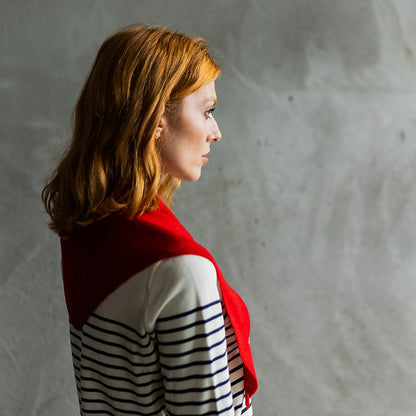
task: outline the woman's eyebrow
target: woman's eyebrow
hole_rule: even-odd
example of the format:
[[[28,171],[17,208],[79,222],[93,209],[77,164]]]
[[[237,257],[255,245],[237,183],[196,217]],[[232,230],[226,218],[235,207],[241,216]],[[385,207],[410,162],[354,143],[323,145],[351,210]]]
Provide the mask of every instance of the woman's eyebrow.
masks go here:
[[[217,99],[213,97],[211,98],[210,98],[203,100],[202,104],[205,105],[209,104],[216,105],[217,103]]]

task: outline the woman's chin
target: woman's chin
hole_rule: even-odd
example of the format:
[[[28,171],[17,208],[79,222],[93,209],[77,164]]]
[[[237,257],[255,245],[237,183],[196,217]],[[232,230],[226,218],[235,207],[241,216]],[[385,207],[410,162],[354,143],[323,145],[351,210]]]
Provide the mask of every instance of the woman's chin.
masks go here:
[[[198,169],[200,170],[188,174],[183,176],[182,180],[189,182],[194,182],[198,180],[201,176],[201,169]]]

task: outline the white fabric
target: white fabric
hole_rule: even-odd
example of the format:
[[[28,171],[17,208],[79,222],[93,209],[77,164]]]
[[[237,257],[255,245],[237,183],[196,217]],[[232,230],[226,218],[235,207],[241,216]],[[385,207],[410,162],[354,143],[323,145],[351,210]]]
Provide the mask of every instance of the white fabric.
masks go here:
[[[81,414],[119,415],[124,414],[157,415],[252,415],[252,408],[246,408],[244,403],[243,370],[233,329],[223,306],[214,266],[208,259],[194,255],[184,255],[158,262],[132,277],[102,302],[80,331],[75,330],[71,324],[71,343]]]

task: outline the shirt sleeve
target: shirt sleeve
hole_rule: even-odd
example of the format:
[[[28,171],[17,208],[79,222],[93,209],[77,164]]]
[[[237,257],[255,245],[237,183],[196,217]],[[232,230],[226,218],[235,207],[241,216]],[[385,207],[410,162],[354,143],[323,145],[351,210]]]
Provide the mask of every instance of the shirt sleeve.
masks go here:
[[[148,300],[146,310],[146,318],[147,324],[154,327],[162,375],[164,380],[166,412],[170,415],[234,415],[233,401],[227,355],[227,346],[220,295],[217,284],[217,278],[214,265],[206,258],[194,255],[185,255],[162,261],[156,266],[148,287]]]

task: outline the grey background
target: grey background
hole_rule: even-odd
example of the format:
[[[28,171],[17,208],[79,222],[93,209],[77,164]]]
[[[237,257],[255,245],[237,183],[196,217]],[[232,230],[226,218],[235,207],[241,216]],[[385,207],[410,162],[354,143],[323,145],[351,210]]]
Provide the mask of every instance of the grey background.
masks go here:
[[[24,1],[0,0],[0,112],[1,134],[0,175],[1,198],[0,397],[2,415],[78,415],[68,336],[68,327],[61,282],[58,238],[47,229],[39,194],[70,134],[71,111],[100,43],[113,32],[134,21],[161,24],[206,37],[224,70],[217,85],[218,103],[216,114],[224,140],[213,148],[210,161],[198,183],[183,185],[176,198],[175,212],[200,242],[212,251],[229,281],[245,299],[252,316],[252,345],[261,388],[253,399],[256,415],[303,416],[416,416],[416,226],[415,222],[416,126],[416,2],[412,0],[344,0],[116,1],[112,0]]]

